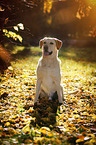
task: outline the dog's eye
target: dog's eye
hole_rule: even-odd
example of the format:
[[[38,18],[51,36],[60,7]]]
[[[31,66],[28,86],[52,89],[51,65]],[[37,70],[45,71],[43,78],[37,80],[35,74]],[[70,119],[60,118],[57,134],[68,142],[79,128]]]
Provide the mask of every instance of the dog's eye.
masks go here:
[[[46,42],[43,43],[46,44]]]
[[[55,43],[51,42],[49,43],[52,45]]]

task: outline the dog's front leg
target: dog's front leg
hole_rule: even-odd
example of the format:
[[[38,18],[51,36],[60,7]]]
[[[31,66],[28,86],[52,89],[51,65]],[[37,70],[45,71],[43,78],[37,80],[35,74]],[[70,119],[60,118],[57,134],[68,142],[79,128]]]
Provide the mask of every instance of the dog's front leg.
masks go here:
[[[34,103],[36,103],[38,99],[39,95],[39,93],[41,85],[41,80],[39,79],[37,79],[36,86],[36,94],[34,99]]]
[[[59,103],[63,103],[63,91],[61,86],[59,84],[57,87],[57,91]]]
[[[55,83],[57,92],[59,103],[63,103],[63,89],[60,84],[59,82],[58,84],[57,80]]]

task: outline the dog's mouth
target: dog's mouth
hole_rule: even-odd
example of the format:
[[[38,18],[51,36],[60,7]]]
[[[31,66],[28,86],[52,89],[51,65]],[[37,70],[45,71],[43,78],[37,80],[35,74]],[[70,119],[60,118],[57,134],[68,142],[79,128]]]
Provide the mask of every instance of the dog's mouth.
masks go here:
[[[47,56],[52,55],[53,51],[49,52],[48,51],[44,51],[44,56]]]

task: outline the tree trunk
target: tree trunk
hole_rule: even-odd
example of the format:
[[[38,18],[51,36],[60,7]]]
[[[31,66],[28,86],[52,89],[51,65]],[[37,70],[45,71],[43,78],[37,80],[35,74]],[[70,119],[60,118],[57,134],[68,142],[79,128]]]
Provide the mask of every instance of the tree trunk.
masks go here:
[[[6,49],[1,46],[3,45],[0,45],[0,72],[3,73],[4,73],[4,72],[8,67],[8,66],[12,65],[10,63],[12,59],[10,54],[6,51]]]

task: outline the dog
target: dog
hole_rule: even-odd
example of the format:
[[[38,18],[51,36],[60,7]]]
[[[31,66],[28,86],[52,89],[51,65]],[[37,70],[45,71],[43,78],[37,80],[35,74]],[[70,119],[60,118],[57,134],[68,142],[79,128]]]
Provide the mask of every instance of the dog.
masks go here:
[[[60,64],[61,64],[59,59],[58,56],[58,51],[61,47],[62,45],[62,41],[56,38],[46,37],[45,37],[39,41],[39,45],[41,49],[42,47],[42,57],[39,59],[36,72],[37,72],[37,76],[36,89],[36,94],[34,100],[34,105],[37,101],[39,96],[42,97],[49,97],[49,100],[52,99],[52,96],[57,93],[59,102],[61,105],[63,102],[63,87],[61,85],[61,79]]]

